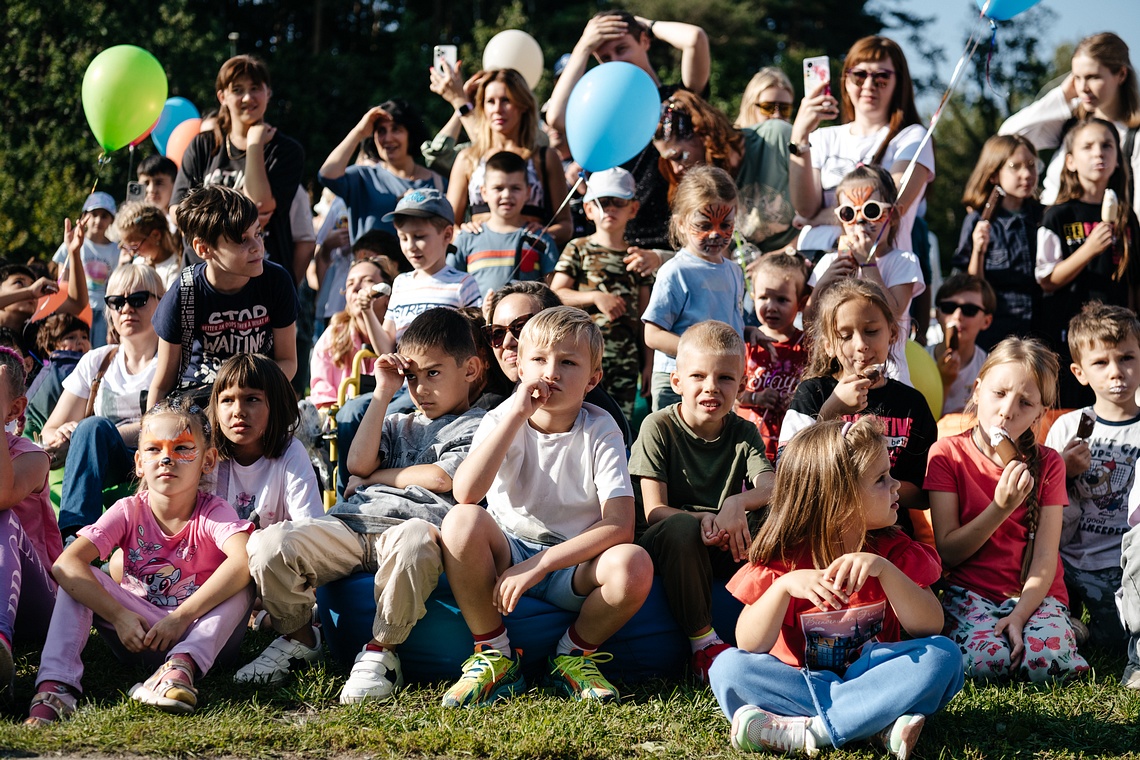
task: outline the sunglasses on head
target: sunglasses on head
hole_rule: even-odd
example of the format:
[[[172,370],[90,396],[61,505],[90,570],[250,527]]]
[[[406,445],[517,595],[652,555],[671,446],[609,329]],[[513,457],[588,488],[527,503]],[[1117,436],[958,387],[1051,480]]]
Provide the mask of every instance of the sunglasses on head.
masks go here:
[[[105,302],[108,307],[115,311],[121,311],[126,305],[130,305],[133,309],[140,309],[144,307],[152,296],[157,298],[156,294],[146,291],[139,291],[125,296],[119,295],[111,295],[105,296]]]
[[[872,72],[860,69],[849,69],[845,72],[856,87],[862,87],[869,75],[871,77],[873,84],[876,89],[883,89],[887,87],[890,80],[894,73],[893,71],[876,71]]]
[[[630,199],[611,197],[602,197],[592,200],[595,203],[603,209],[612,207],[621,209],[628,207],[631,202]]]
[[[494,349],[498,349],[502,347],[508,331],[517,341],[521,336],[521,332],[526,323],[535,315],[533,314],[526,314],[516,318],[506,326],[500,325],[485,325],[481,328],[485,337]]]
[[[850,204],[842,204],[837,207],[835,212],[840,221],[844,223],[852,223],[860,216],[868,222],[875,222],[881,219],[893,205],[874,200],[869,200],[858,206]]]
[[[758,102],[755,106],[766,116],[778,116],[784,118],[790,117],[793,107],[791,103],[771,102]]]
[[[937,303],[937,307],[941,313],[948,316],[960,309],[963,315],[968,318],[973,317],[985,312],[984,307],[975,304],[967,303],[960,303],[948,300],[944,300]]]

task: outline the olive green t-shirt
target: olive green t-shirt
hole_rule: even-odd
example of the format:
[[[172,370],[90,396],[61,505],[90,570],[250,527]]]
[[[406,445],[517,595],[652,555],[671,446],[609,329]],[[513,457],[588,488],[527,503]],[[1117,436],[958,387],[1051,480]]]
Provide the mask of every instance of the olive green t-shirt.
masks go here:
[[[647,416],[633,447],[628,469],[633,479],[639,528],[645,525],[644,508],[639,482],[641,478],[651,478],[666,483],[669,506],[688,511],[717,512],[726,498],[751,487],[758,475],[774,470],[765,455],[765,446],[755,425],[732,412],[727,415],[721,436],[712,441],[706,441],[693,432],[680,417],[678,403]]]

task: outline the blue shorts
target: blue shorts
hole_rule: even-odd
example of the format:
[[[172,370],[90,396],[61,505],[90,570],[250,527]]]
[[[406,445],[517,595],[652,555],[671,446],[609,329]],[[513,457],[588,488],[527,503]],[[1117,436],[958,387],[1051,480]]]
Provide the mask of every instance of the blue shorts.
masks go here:
[[[526,591],[524,595],[540,599],[564,610],[575,612],[580,611],[586,598],[574,592],[572,584],[573,576],[577,566],[573,566],[550,572],[538,583]],[[547,549],[547,545],[522,539],[504,531],[504,535],[510,547],[512,566],[519,564]]]

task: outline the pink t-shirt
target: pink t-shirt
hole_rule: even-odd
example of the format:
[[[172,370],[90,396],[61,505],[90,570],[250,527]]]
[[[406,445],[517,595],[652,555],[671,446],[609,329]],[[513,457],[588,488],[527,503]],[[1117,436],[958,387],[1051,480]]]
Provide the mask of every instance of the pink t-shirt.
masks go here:
[[[46,476],[37,493],[33,492],[11,508],[19,519],[22,528],[36,550],[44,567],[50,568],[63,550],[63,544],[55,513],[50,502],[50,493]],[[6,433],[10,455],[13,461],[22,455],[35,454],[47,456],[39,446],[25,438]]]
[[[953,493],[958,497],[960,523],[965,524],[977,517],[992,501],[1002,468],[982,454],[972,439],[972,430],[939,440],[931,447],[924,488],[929,491]],[[947,581],[996,602],[1021,596],[1022,585],[1020,576],[1027,535],[1025,522],[1026,510],[1023,503],[1015,509],[973,556],[947,572]],[[1049,509],[1059,509],[1068,504],[1064,464],[1058,452],[1038,444],[1040,461],[1039,498],[1042,514]],[[1063,604],[1069,603],[1058,552],[1056,573],[1048,594]]]
[[[862,588],[850,597],[848,604],[843,609],[822,611],[808,600],[791,598],[777,641],[769,652],[788,665],[816,670],[830,670],[842,674],[861,654],[863,647],[868,641],[895,642],[900,640],[900,623],[877,578],[869,578]],[[937,581],[941,573],[941,564],[935,549],[911,539],[899,530],[889,530],[870,538],[863,550],[884,557],[918,585],[925,588]],[[784,561],[774,561],[767,565],[749,563],[737,572],[727,585],[728,591],[741,602],[752,605],[765,593],[777,578],[793,570],[814,568],[810,551],[803,546]]]
[[[174,536],[166,536],[156,521],[149,505],[149,492],[144,492],[119,500],[94,524],[81,529],[78,534],[94,542],[104,560],[117,548],[123,548],[124,555],[123,587],[157,607],[175,608],[202,586],[226,558],[221,548],[233,534],[254,532],[252,523],[239,519],[235,511],[224,499],[200,491],[194,512],[187,524]]]
[[[739,415],[755,423],[765,443],[767,457],[772,463],[776,462],[782,420],[793,397],[808,360],[806,334],[801,332],[793,341],[769,344],[749,345],[746,350],[745,392],[753,392],[772,388],[780,393],[779,407],[772,409],[740,405],[736,410]]]
[[[348,358],[349,367],[335,364],[332,360],[330,350],[332,339],[332,328],[327,328],[322,334],[314,348],[311,361],[310,401],[319,408],[331,405],[336,402],[341,382],[350,375],[351,361],[355,355],[364,345],[360,335],[354,330],[351,331],[353,342],[353,352]],[[372,374],[376,359],[366,359],[362,364],[362,374]]]

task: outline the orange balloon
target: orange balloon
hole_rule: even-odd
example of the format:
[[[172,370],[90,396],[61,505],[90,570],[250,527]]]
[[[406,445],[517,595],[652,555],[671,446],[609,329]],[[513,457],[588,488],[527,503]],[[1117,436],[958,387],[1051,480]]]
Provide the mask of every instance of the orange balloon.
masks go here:
[[[167,141],[166,148],[166,155],[180,167],[183,154],[193,138],[199,134],[201,122],[201,118],[193,118],[183,122],[174,129]]]

